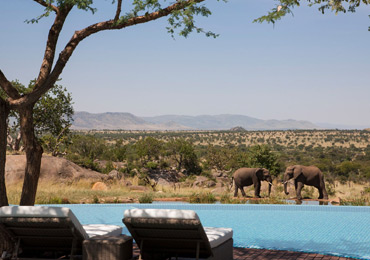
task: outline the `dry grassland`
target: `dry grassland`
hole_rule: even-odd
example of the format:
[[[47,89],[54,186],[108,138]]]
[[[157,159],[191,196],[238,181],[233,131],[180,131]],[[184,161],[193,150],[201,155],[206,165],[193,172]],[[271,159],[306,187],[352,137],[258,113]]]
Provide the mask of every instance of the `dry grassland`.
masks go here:
[[[114,182],[107,184],[108,190],[92,190],[93,182],[85,181],[81,181],[70,184],[66,184],[46,182],[40,181],[36,199],[36,204],[41,204],[96,203],[138,203],[140,197],[145,193],[150,193],[155,200],[168,199],[168,200],[175,199],[185,200],[195,193],[212,193],[219,198],[226,195],[232,197],[233,195],[233,188],[227,187],[225,192],[220,193],[214,192],[214,188],[202,188],[178,187],[175,189],[171,186],[157,186],[155,192],[149,188],[145,190],[136,190],[122,185],[118,182]],[[351,183],[343,185],[336,181],[335,186],[327,188],[336,192],[329,196],[330,200],[335,202],[346,201],[355,201],[360,199],[368,203],[370,202],[370,193],[364,193],[365,185]],[[263,203],[271,203],[271,201],[282,201],[295,197],[294,185],[289,185],[290,194],[288,196],[284,194],[283,187],[280,183],[274,182],[270,199],[262,199]],[[10,205],[19,203],[22,186],[20,182],[19,184],[13,185],[7,187],[8,196]],[[316,189],[312,187],[305,186],[302,192],[302,197],[307,198],[316,199],[319,195]],[[268,186],[266,182],[262,182],[261,196],[266,198]],[[253,186],[245,187],[245,191],[248,196],[253,197]],[[137,187],[137,178],[132,178],[133,187]],[[238,196],[241,198],[240,191]]]

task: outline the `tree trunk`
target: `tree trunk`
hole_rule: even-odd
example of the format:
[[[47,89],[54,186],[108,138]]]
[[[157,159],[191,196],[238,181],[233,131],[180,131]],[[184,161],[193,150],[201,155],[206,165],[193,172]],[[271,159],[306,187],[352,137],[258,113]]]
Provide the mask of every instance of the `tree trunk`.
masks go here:
[[[5,167],[6,158],[7,136],[7,120],[9,113],[9,108],[7,103],[1,98],[0,99],[0,207],[3,206],[7,206],[8,204],[8,200],[6,191],[5,180]]]
[[[34,104],[32,104],[23,108],[19,110],[20,118],[20,123],[22,139],[26,154],[26,165],[25,174],[21,197],[20,205],[34,205],[35,201],[39,177],[40,175],[41,161],[43,150],[35,135],[34,129],[33,118],[33,108]]]

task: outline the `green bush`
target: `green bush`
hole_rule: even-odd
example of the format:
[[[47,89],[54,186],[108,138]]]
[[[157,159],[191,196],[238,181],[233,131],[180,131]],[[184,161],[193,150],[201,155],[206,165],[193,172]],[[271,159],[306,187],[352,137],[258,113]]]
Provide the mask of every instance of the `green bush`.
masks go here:
[[[208,192],[206,193],[193,193],[189,198],[189,203],[199,203],[210,204],[216,202],[216,198],[212,193]]]
[[[49,204],[62,204],[62,198],[58,197],[53,197],[49,198]]]
[[[158,167],[158,163],[151,161],[149,162],[147,162],[146,167],[146,168],[151,169],[157,169]]]
[[[112,161],[108,161],[105,166],[103,170],[101,171],[106,174],[107,174],[111,172],[111,171],[115,169],[113,164]]]
[[[169,167],[170,166],[168,162],[163,160],[161,160],[159,164],[159,166],[161,169],[165,169]]]
[[[93,201],[92,203],[97,204],[99,203],[99,198],[95,195],[94,194]]]
[[[153,201],[153,197],[154,197],[152,193],[146,193],[144,194],[140,197],[138,199],[140,204],[141,203],[152,203]]]
[[[335,186],[330,184],[328,185],[326,185],[326,190],[328,195],[331,196],[335,196],[336,192],[335,190]]]

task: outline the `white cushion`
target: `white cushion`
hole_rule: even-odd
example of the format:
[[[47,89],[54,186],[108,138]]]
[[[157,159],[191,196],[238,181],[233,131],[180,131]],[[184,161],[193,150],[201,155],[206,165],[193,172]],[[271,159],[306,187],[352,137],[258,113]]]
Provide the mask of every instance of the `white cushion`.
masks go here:
[[[76,217],[73,213],[69,208],[61,207],[36,206],[35,206],[6,206],[0,208],[0,217],[41,217],[39,218],[45,217],[66,218],[70,218],[72,222],[76,228],[82,235],[85,239],[89,238],[87,234]]]
[[[232,238],[233,234],[233,230],[230,228],[220,228],[208,227],[204,227],[205,232],[208,238],[208,239],[212,249],[218,246],[228,240]]]
[[[100,235],[104,235],[117,236],[122,234],[122,227],[114,225],[96,224],[91,224],[87,225],[82,225],[83,228],[86,232],[89,238]]]
[[[0,217],[41,217],[70,218],[72,222],[75,227],[82,235],[84,239],[87,239],[94,236],[99,235],[118,235],[122,233],[122,227],[113,225],[104,225],[100,224],[86,225],[82,226],[77,218],[69,208],[61,207],[35,206],[5,206],[0,208]]]
[[[163,218],[186,219],[193,219],[200,220],[196,212],[192,210],[165,209],[129,209],[124,212],[124,217],[141,218]],[[211,248],[215,248],[229,239],[231,239],[233,235],[233,230],[230,228],[222,228],[204,227],[205,232],[207,236],[211,246]]]
[[[130,218],[156,218],[187,219],[194,219],[199,220],[199,218],[195,211],[191,210],[166,209],[129,209],[124,212],[124,217]]]

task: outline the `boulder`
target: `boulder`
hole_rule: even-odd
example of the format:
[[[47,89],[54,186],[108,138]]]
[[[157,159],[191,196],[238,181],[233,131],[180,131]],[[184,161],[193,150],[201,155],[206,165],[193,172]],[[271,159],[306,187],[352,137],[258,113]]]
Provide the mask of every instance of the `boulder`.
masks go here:
[[[157,182],[157,185],[166,186],[173,186],[173,182],[170,182],[165,179],[161,178],[159,178]]]
[[[77,181],[81,179],[88,179],[94,181],[101,181],[106,179],[107,175],[103,174],[87,169],[81,167],[72,162],[71,162],[64,158],[50,156],[44,155],[41,162],[40,180],[57,181],[71,181],[69,180]],[[26,163],[26,159],[25,155],[7,155],[6,160],[5,172],[5,176],[6,182],[10,184],[19,182],[24,180],[24,172]]]
[[[208,178],[203,176],[197,176],[194,182],[193,183],[193,187],[202,187],[206,186],[205,184],[208,180]]]
[[[107,191],[108,189],[107,185],[102,182],[97,182],[93,185],[92,190],[104,191]]]
[[[207,181],[204,183],[206,187],[210,188],[211,187],[215,187],[216,186],[216,182],[211,180]]]
[[[216,178],[218,177],[222,177],[223,176],[223,172],[215,171],[217,170],[212,170],[211,173],[212,176]]]
[[[123,176],[124,175],[120,172],[116,170],[111,170],[113,171],[109,172],[108,177],[108,179],[113,180],[121,180]]]

